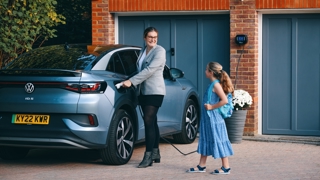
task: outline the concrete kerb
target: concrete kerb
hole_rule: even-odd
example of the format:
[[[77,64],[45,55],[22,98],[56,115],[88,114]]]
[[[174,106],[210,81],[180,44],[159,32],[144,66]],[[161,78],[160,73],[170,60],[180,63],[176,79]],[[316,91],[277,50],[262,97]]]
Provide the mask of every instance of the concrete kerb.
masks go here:
[[[269,135],[257,135],[253,136],[243,136],[243,140],[253,141],[270,142],[283,142],[290,143],[307,144],[320,146],[320,137],[312,136],[287,136]]]
[[[254,136],[244,136],[243,135],[242,140],[252,141],[269,142],[281,142],[290,143],[307,144],[320,146],[320,137],[316,136],[290,136],[272,135],[256,135]],[[197,135],[197,138],[199,138],[199,132]]]

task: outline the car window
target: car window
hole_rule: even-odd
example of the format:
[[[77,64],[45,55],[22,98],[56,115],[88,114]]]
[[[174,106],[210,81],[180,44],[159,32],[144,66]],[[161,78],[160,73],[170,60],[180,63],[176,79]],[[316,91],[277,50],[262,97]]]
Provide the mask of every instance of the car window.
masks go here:
[[[166,65],[163,71],[163,75],[164,79],[170,79],[171,77],[170,75],[170,71],[168,67]]]
[[[114,53],[111,57],[107,66],[106,70],[117,73],[121,74],[125,74],[125,71],[123,65],[119,56],[118,53]]]
[[[118,55],[116,54],[115,54],[112,56],[111,57],[108,64],[106,68],[106,71],[115,72],[114,67],[114,61],[113,60],[115,55]]]
[[[123,66],[124,66],[125,74],[129,76],[134,74],[137,70],[136,62],[138,57],[136,51],[134,50],[125,50],[118,52],[119,56],[121,59]]]

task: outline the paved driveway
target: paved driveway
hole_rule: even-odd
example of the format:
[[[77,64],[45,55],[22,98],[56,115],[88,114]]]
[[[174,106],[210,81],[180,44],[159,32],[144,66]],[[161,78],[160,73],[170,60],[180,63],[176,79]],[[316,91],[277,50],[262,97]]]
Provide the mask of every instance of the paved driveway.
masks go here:
[[[143,144],[136,146],[134,153],[128,164],[120,166],[113,166],[103,165],[95,151],[89,150],[32,150],[26,159],[15,161],[4,161],[0,159],[0,180],[23,180],[30,179],[34,180],[41,179],[84,179],[88,180],[105,179],[128,179],[132,180],[139,179],[150,179],[154,180],[161,179],[221,179],[268,180],[272,180],[277,179],[282,180],[286,179],[290,180],[297,179],[309,179],[320,180],[320,146],[314,145],[283,142],[265,142],[244,140],[239,144],[233,144],[235,155],[230,158],[230,164],[232,169],[230,175],[211,175],[210,172],[221,166],[220,159],[207,158],[207,173],[185,173],[188,168],[196,166],[199,160],[199,155],[195,153],[186,156],[182,155],[170,145],[164,142],[160,144],[161,156],[162,156],[161,163],[155,164],[151,167],[145,168],[136,168],[143,156],[144,148]],[[187,145],[175,144],[182,152],[187,153],[196,150],[197,146],[197,142]]]

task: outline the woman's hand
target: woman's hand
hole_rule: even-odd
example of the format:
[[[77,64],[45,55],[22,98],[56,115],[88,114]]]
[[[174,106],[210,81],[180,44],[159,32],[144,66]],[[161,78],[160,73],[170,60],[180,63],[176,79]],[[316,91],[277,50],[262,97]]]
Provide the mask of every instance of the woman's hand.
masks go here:
[[[122,82],[123,83],[123,87],[127,87],[125,88],[131,87],[132,84],[130,80],[127,80]]]
[[[204,106],[206,110],[210,110],[214,109],[212,105],[210,104],[204,104]]]

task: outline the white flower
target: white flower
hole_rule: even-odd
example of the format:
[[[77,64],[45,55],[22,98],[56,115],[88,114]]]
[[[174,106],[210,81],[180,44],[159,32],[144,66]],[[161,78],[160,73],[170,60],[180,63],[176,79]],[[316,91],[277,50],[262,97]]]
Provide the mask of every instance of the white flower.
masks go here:
[[[233,102],[232,100],[233,104],[235,110],[241,110],[251,106],[252,104],[252,98],[250,94],[246,91],[239,89],[241,90],[236,90],[234,91]]]

